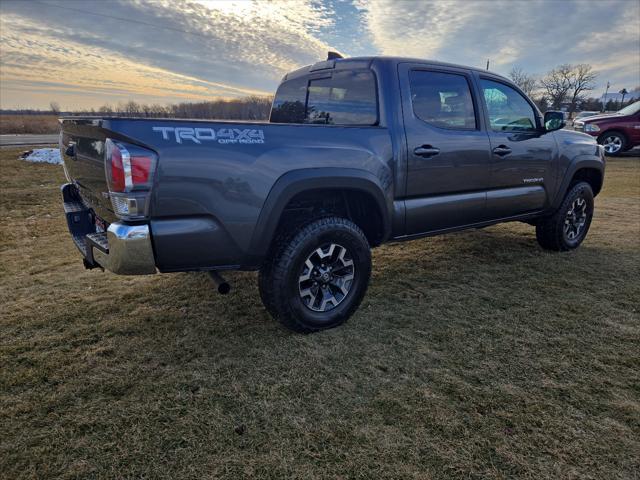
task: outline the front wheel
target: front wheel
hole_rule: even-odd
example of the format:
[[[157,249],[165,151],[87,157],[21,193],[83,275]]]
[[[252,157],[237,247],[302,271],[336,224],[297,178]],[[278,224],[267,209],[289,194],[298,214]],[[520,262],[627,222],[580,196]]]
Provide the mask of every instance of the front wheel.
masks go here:
[[[602,144],[606,153],[606,154],[612,156],[616,156],[620,154],[626,150],[626,138],[621,133],[615,132],[606,132],[598,139],[598,143]]]
[[[364,234],[358,226],[346,219],[338,217],[327,217],[313,221],[288,237],[273,249],[273,258],[268,259],[260,273],[259,286],[261,296],[268,311],[290,330],[306,333],[336,327],[346,321],[357,309],[367,289],[371,268],[371,258],[369,244]]]
[[[577,248],[582,242],[586,236],[592,220],[594,208],[594,198],[591,186],[585,182],[579,182],[574,184],[565,197],[560,207],[553,215],[539,220],[536,226],[536,236],[539,243],[545,249],[557,251],[565,251]]]

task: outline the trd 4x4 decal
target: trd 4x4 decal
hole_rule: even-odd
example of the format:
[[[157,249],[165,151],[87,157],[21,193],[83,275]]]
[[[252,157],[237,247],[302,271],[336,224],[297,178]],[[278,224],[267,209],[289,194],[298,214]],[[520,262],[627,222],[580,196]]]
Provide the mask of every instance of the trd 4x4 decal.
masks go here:
[[[161,132],[164,140],[174,140],[181,145],[185,141],[191,141],[200,145],[204,141],[216,141],[220,144],[261,144],[265,143],[264,133],[262,129],[251,129],[221,128],[217,130],[210,128],[202,128],[153,126],[152,130],[156,132]]]

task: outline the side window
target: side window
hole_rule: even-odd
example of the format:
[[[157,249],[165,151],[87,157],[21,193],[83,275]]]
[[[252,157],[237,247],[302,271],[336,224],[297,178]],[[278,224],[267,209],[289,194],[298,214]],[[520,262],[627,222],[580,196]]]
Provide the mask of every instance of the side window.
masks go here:
[[[453,129],[476,129],[476,121],[473,102],[468,82],[465,76],[458,74],[415,70],[410,72],[411,99],[415,115],[422,120],[437,127]]]
[[[309,81],[306,123],[313,123],[345,125],[374,125],[377,121],[377,105],[375,81],[372,73],[367,71],[359,72],[353,71],[335,72],[331,78],[326,78]]]
[[[278,87],[272,107],[270,118],[270,122],[277,123],[304,123],[305,119],[305,107],[307,88],[307,77],[298,78],[284,82]]]
[[[519,92],[504,84],[485,79],[481,79],[481,84],[488,112],[491,129],[495,131],[534,131],[537,129],[536,124],[536,115],[532,107]]]
[[[281,84],[278,89],[274,100],[270,117],[270,122],[277,123],[307,123],[345,125],[375,125],[378,121],[376,86],[374,75],[371,71],[341,71],[333,73],[329,78],[310,79],[306,76],[287,81]]]

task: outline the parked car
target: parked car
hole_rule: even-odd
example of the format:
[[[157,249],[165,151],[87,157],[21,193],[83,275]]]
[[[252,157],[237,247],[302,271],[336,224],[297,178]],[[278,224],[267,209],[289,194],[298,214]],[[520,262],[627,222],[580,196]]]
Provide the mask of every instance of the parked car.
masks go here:
[[[588,136],[564,129],[562,112],[540,113],[533,102],[506,77],[468,67],[406,58],[368,57],[322,61],[287,74],[276,91],[269,123],[109,117],[62,118],[61,146],[68,183],[61,190],[70,233],[88,268],[103,268],[119,274],[151,274],[156,272],[210,271],[221,292],[229,290],[219,272],[226,270],[259,270],[259,291],[266,309],[287,327],[303,333],[339,326],[354,313],[365,294],[371,272],[371,248],[392,240],[396,242],[510,221],[521,221],[535,225],[537,240],[544,249],[563,251],[577,248],[587,235],[604,174],[604,151]]]
[[[583,112],[578,112],[575,117],[571,120],[566,121],[570,125],[574,125],[575,122],[582,119],[592,116],[597,115],[598,115],[602,112],[596,111],[581,111]]]
[[[578,131],[586,133],[597,138],[598,143],[604,146],[605,151],[608,155],[616,156],[636,146],[640,145],[640,100],[631,104],[615,113],[592,116],[585,119],[576,120],[574,123],[574,129]]]
[[[589,117],[597,115],[601,114],[600,113],[599,111],[582,111],[577,113],[574,120],[580,120]]]

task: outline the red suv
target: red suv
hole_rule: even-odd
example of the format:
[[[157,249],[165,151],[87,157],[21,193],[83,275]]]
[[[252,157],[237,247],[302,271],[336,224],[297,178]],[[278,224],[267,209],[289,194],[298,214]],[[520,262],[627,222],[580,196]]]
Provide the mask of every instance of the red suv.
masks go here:
[[[574,121],[574,129],[588,134],[597,138],[598,143],[604,146],[605,151],[608,155],[615,156],[640,144],[640,101],[637,101],[613,114],[598,115]]]

